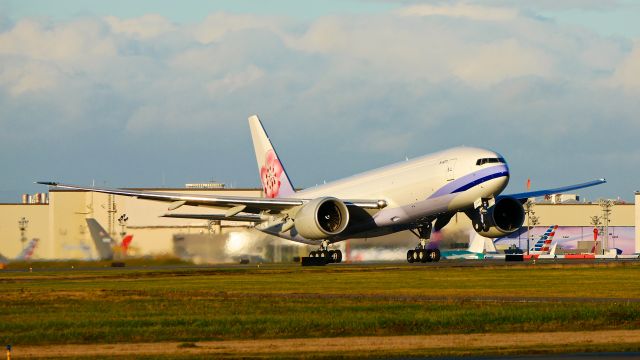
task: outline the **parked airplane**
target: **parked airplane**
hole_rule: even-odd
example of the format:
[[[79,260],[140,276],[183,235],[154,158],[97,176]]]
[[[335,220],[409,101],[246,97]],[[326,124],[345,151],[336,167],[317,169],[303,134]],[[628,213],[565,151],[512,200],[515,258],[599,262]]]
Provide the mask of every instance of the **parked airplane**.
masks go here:
[[[224,213],[212,215],[168,213],[164,217],[243,221],[253,222],[257,230],[297,242],[319,245],[319,249],[310,253],[310,257],[325,257],[330,262],[340,262],[343,254],[338,250],[329,250],[330,244],[351,238],[375,237],[405,230],[411,230],[419,240],[415,248],[407,252],[407,262],[428,261],[439,261],[441,251],[426,247],[432,231],[442,229],[457,212],[464,212],[472,221],[473,227],[480,235],[493,238],[506,235],[519,229],[524,222],[525,214],[522,204],[529,198],[564,192],[605,183],[604,179],[559,188],[506,195],[501,194],[509,181],[509,170],[505,159],[498,153],[481,148],[459,147],[405,161],[312,188],[296,192],[258,117],[254,115],[248,118],[264,194],[263,198],[189,194],[100,188],[60,184],[56,182],[38,182],[44,185],[170,202],[169,212],[185,205],[204,206],[224,209]]]
[[[15,260],[20,261],[27,261],[31,259],[37,247],[39,240],[38,238],[33,238],[16,258]]]
[[[552,246],[553,239],[555,235],[558,225],[551,225],[545,232],[538,240],[530,250],[528,254],[535,255],[541,255],[539,254],[547,255],[551,253],[552,251],[555,252],[555,248],[557,244],[557,242]]]
[[[133,235],[126,235],[119,245],[94,218],[87,218],[86,220],[93,240],[95,245],[96,251],[100,260],[113,260],[114,256],[114,248],[121,256],[126,256],[128,249],[133,238]]]
[[[16,258],[10,260],[0,254],[0,262],[7,263],[11,261],[27,261],[31,259],[37,247],[39,240],[38,238],[34,238],[28,242],[26,247],[20,252]]]
[[[484,259],[485,255],[484,253],[485,249],[485,238],[477,234],[474,234],[473,238],[470,240],[468,248],[463,250],[461,249],[441,250],[441,257],[445,259]]]
[[[9,259],[5,257],[0,254],[0,269],[4,269],[9,262],[18,261],[29,261],[32,257],[38,244],[39,240],[38,238],[34,238],[28,242],[27,246],[19,253],[17,257],[13,259]]]
[[[470,241],[469,246],[466,250],[441,250],[441,257],[448,259],[504,259],[505,254],[498,254],[492,240],[476,233]],[[531,249],[529,253],[537,258],[541,256],[544,258],[549,257],[554,258],[557,242],[552,244],[558,225],[552,225],[547,230],[537,241]],[[487,249],[490,245],[491,249]]]

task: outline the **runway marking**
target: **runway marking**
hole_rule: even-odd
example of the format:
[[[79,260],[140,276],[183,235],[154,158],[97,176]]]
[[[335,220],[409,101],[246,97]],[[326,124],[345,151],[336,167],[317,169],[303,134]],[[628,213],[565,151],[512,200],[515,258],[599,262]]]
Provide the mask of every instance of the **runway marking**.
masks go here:
[[[596,345],[629,344],[640,347],[640,330],[610,330],[608,331],[508,333],[396,336],[365,337],[320,338],[274,339],[217,341],[204,341],[191,344],[177,342],[76,345],[15,346],[13,354],[16,358],[37,358],[112,355],[110,356],[161,355],[182,354],[230,356],[308,355],[316,353],[326,354],[331,353],[350,355],[413,351],[419,356],[421,351],[432,349],[490,349],[537,348],[550,349],[554,347],[574,345],[592,346]]]

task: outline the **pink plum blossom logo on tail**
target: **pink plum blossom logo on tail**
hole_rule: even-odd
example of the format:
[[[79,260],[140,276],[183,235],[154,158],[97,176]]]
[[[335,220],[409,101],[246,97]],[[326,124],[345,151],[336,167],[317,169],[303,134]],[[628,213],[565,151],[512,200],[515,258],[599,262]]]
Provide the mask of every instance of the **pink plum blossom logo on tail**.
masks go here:
[[[264,165],[260,168],[260,176],[266,198],[276,198],[279,193],[281,185],[281,176],[284,170],[280,162],[277,158],[273,150],[270,150],[266,153]]]

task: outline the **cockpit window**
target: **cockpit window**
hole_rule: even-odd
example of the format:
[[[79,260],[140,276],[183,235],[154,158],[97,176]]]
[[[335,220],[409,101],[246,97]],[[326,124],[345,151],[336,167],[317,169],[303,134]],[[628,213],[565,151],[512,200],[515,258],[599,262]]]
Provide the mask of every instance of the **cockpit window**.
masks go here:
[[[482,158],[477,160],[476,165],[479,166],[486,164],[493,163],[505,163],[505,162],[504,158]]]

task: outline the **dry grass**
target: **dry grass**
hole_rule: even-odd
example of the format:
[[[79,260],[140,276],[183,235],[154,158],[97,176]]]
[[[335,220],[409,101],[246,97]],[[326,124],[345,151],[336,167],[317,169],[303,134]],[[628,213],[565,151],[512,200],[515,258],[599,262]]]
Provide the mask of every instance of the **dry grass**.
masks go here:
[[[496,334],[446,335],[355,337],[307,339],[280,339],[185,343],[150,343],[87,345],[33,346],[19,348],[13,353],[17,357],[25,358],[68,357],[80,357],[93,358],[106,355],[117,357],[162,356],[207,357],[222,357],[235,358],[272,356],[285,357],[289,356],[302,357],[310,356],[335,357],[364,357],[400,354],[412,356],[424,356],[443,353],[463,355],[478,354],[512,354],[514,348],[534,353],[544,353],[539,349],[546,349],[550,352],[561,347],[575,349],[595,348],[608,349],[614,344],[623,349],[640,349],[640,330],[626,331],[557,332],[551,333],[502,333]]]
[[[396,341],[409,341],[410,337],[441,334],[438,344],[469,336],[495,335],[503,339],[518,336],[529,338],[533,332],[600,330],[629,331],[632,337],[640,327],[640,266],[634,263],[619,265],[582,265],[574,266],[540,265],[498,266],[482,268],[389,265],[328,267],[311,269],[288,266],[209,268],[169,270],[137,270],[73,271],[21,273],[0,273],[0,339],[21,349],[30,346],[88,346],[96,349],[123,348],[144,349],[140,344],[159,343],[146,346],[163,348],[194,343],[196,348],[182,347],[180,352],[161,355],[172,357],[189,356],[194,351],[211,351],[215,344],[232,344],[249,339],[261,341],[298,341],[305,344],[317,344],[316,338],[331,337],[330,343],[340,343],[342,337],[363,337],[366,350],[386,338]],[[603,342],[575,342],[563,349],[608,349]],[[309,356],[341,356],[345,350],[317,350],[309,350]],[[437,347],[439,354],[454,354],[466,348],[457,344]],[[410,355],[416,345],[406,345],[392,354]],[[486,351],[469,344],[474,355]],[[231,358],[239,353],[235,350],[229,350]],[[605,332],[597,336],[607,336],[618,333]],[[291,352],[283,352],[280,356],[292,356]],[[351,349],[349,343],[343,343],[346,350]],[[382,349],[371,355],[387,353]],[[623,342],[627,350],[633,346]],[[502,354],[506,348],[496,348]],[[558,346],[549,349],[564,350]],[[355,356],[353,351],[344,354]]]

